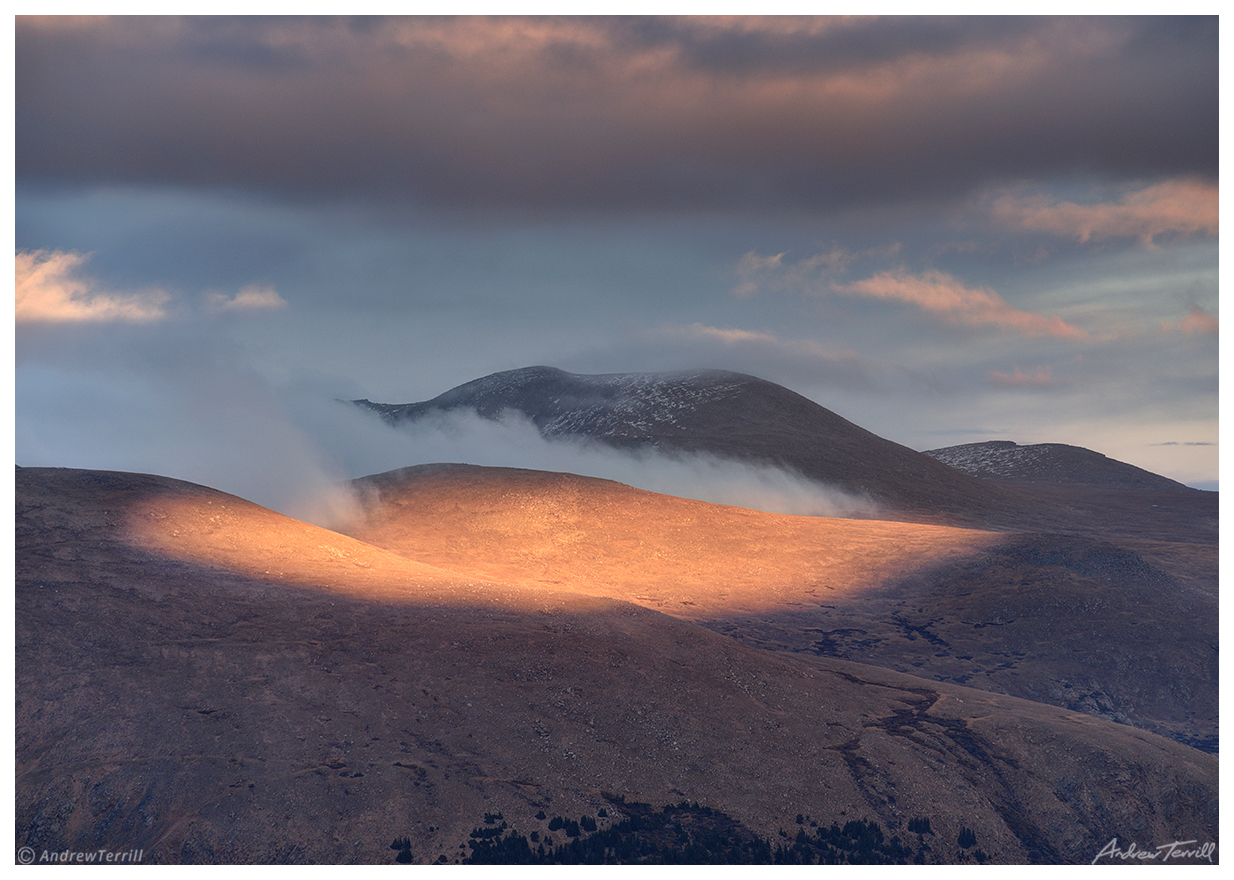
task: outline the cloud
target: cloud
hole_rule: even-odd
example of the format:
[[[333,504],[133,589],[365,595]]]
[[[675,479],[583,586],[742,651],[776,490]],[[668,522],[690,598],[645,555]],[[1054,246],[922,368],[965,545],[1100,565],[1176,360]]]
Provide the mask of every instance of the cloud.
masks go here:
[[[724,329],[708,326],[697,322],[677,331],[682,335],[715,339],[725,343],[741,343],[746,342],[767,343],[776,345],[781,343],[771,334],[763,332],[734,329]]]
[[[82,272],[91,255],[68,251],[40,249],[17,251],[15,255],[15,320],[19,323],[67,324],[80,323],[145,323],[161,321],[169,317],[168,307],[172,298],[167,292],[156,288],[135,292],[119,292],[106,289],[102,283]],[[289,305],[271,285],[249,284],[233,296],[218,292],[208,294],[205,300],[207,310],[213,312],[248,312],[283,308]]]
[[[351,196],[462,208],[598,210],[824,209],[953,199],[997,180],[1036,178],[1083,170],[1110,177],[1218,176],[1218,19],[1214,18],[770,18],[564,17],[202,18],[16,19],[15,157],[18,181],[162,184],[180,187],[231,186],[293,199]]]
[[[1040,367],[1031,373],[1024,373],[1017,366],[1011,374],[991,370],[989,374],[990,380],[996,385],[1005,387],[1042,389],[1052,387],[1056,384],[1049,367]]]
[[[950,323],[969,327],[990,326],[1032,337],[1046,336],[1087,341],[1090,337],[1088,333],[1065,322],[1057,316],[1046,316],[1022,311],[1010,305],[990,288],[967,288],[957,279],[941,271],[930,269],[916,276],[903,269],[879,273],[867,279],[841,284],[833,284],[832,289],[841,294],[902,302],[913,305]]]
[[[81,325],[46,332],[38,347],[16,365],[15,378],[15,456],[19,465],[108,469],[159,474],[203,484],[323,525],[351,512],[351,498],[337,485],[347,474],[325,453],[314,436],[297,425],[290,414],[296,398],[276,387],[251,368],[249,351],[221,336],[219,322],[168,321],[157,324]]]
[[[642,339],[654,344],[671,346],[683,367],[721,364],[730,369],[745,370],[760,376],[770,375],[800,377],[799,381],[860,390],[871,390],[884,382],[884,368],[861,357],[851,350],[833,347],[812,339],[782,339],[770,332],[731,328],[720,328],[697,322],[687,325],[665,324],[644,333]]]
[[[902,247],[897,241],[887,244],[854,251],[834,244],[830,249],[796,261],[785,262],[786,251],[767,258],[749,250],[738,262],[736,272],[741,281],[731,292],[740,299],[750,298],[764,290],[808,290],[817,287],[826,276],[844,273],[855,263],[873,258],[886,258],[897,254]]]
[[[1162,332],[1177,331],[1189,335],[1217,335],[1219,331],[1219,319],[1198,306],[1193,306],[1186,317],[1175,323],[1161,321]]]
[[[780,268],[785,252],[765,257],[757,255],[754,251],[749,251],[738,261],[737,274],[742,280],[733,290],[733,294],[740,298],[748,298],[758,293],[759,285],[756,279],[765,272]]]
[[[169,297],[164,291],[153,290],[137,293],[103,292],[95,281],[83,275],[80,270],[89,259],[88,255],[65,251],[45,250],[19,251],[15,255],[15,319],[19,322],[94,322],[107,321],[146,322],[166,317],[164,307]]]
[[[271,285],[248,285],[232,297],[217,292],[209,294],[207,298],[208,305],[214,310],[231,311],[274,309],[286,307],[287,303]]]
[[[1197,235],[1216,237],[1218,233],[1218,189],[1217,184],[1194,180],[1171,180],[1128,193],[1117,201],[1089,204],[1058,200],[1042,195],[1003,195],[994,202],[990,213],[996,221],[1019,231],[1044,232],[1086,243],[1121,238],[1133,238],[1149,248],[1158,237]]]
[[[157,474],[204,484],[321,525],[350,514],[351,499],[336,484],[344,475],[324,456],[315,441],[289,421],[285,404],[265,382],[247,371],[214,362],[193,377],[172,367],[163,375],[133,379],[120,364],[96,365],[93,370],[28,363],[18,369],[16,379],[16,459],[20,465],[108,469]]]

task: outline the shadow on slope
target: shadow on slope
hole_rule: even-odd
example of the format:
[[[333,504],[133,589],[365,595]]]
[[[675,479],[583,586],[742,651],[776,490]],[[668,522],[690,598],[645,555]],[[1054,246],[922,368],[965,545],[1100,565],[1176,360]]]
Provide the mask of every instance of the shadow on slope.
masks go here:
[[[962,560],[929,566],[876,590],[814,607],[706,624],[759,647],[849,659],[1063,707],[1147,729],[1210,752],[1218,752],[1219,617],[1215,596],[1179,583],[1132,551],[1109,544],[1063,535],[1022,534]]]

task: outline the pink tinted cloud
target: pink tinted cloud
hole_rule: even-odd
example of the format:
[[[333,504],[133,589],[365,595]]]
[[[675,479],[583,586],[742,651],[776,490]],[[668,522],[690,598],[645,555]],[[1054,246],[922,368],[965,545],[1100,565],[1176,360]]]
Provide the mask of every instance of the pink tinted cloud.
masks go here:
[[[956,278],[938,270],[929,270],[916,276],[904,270],[880,272],[869,278],[849,283],[832,285],[833,289],[842,294],[903,302],[917,307],[950,323],[965,326],[990,326],[1032,337],[1046,336],[1082,340],[1090,340],[1088,333],[1067,323],[1057,316],[1048,316],[1022,311],[1010,305],[990,288],[968,288]]]
[[[847,271],[855,262],[873,257],[889,257],[899,252],[901,246],[897,241],[886,245],[851,251],[836,244],[830,249],[796,261],[785,261],[787,251],[770,256],[761,256],[753,251],[748,252],[739,260],[736,271],[741,281],[731,292],[738,298],[750,298],[766,289],[815,289],[821,276]]]
[[[129,294],[100,291],[96,282],[84,276],[81,270],[89,256],[80,253],[48,250],[16,251],[15,262],[15,321],[20,322],[82,322],[115,321],[140,322],[158,320],[165,316],[164,305],[169,298],[165,292],[155,290]]]
[[[1175,323],[1162,321],[1162,328],[1164,332],[1176,331],[1191,335],[1216,335],[1219,330],[1219,322],[1217,317],[1197,306],[1193,306],[1186,317]]]
[[[233,297],[218,292],[210,294],[206,300],[210,309],[227,311],[238,310],[242,311],[285,308],[288,304],[272,286],[252,284],[245,287]]]
[[[299,193],[352,191],[452,204],[687,208],[745,204],[803,206],[868,205],[872,198],[936,200],[944,183],[966,192],[986,178],[1019,177],[1043,166],[1071,169],[1079,157],[1099,156],[1103,168],[1216,167],[1215,103],[1205,99],[1217,67],[1215,23],[1198,23],[1200,55],[1149,39],[1154,25],[1130,19],[978,19],[533,17],[245,18],[128,16],[102,20],[17,17],[16,35],[22,71],[55,70],[57,75],[17,77],[16,163],[21,176],[251,187]],[[1187,125],[1162,128],[1162,106]],[[1146,45],[1166,54],[1145,59]]]
[[[679,339],[683,341],[716,341],[727,347],[741,347],[766,351],[774,350],[805,359],[838,363],[855,363],[856,355],[850,350],[836,351],[814,340],[783,340],[771,333],[733,328],[720,328],[697,322],[688,325],[668,325],[660,328],[654,335]]]
[[[681,335],[699,338],[708,338],[727,343],[738,343],[753,342],[775,344],[780,343],[773,335],[759,331],[751,331],[734,328],[718,328],[696,322],[686,327],[682,328],[678,331]]]
[[[998,371],[990,371],[989,378],[994,384],[1006,387],[1031,388],[1045,388],[1056,385],[1049,367],[1040,367],[1030,373],[1024,373],[1017,367],[1009,374]]]
[[[1158,184],[1127,194],[1118,201],[1088,204],[1054,200],[1044,196],[1005,195],[995,202],[992,211],[994,219],[1004,225],[1025,231],[1044,232],[1084,242],[1121,238],[1136,238],[1145,246],[1152,246],[1157,237],[1169,235],[1201,235],[1216,237],[1218,233],[1218,186],[1191,180],[1175,180]]]

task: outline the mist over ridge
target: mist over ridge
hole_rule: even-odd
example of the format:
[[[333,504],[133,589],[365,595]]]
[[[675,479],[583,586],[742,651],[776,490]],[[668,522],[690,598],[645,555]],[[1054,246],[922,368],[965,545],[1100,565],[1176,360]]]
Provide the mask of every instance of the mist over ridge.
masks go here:
[[[577,437],[544,437],[529,417],[515,410],[504,410],[496,420],[463,410],[437,414],[416,422],[394,427],[399,439],[389,459],[402,455],[416,460],[392,466],[449,462],[563,472],[612,480],[649,491],[774,513],[865,518],[876,514],[879,506],[872,500],[808,478],[783,467],[733,459],[703,452],[693,453],[643,448],[619,449]]]
[[[135,392],[99,379],[83,394],[72,371],[26,366],[28,383],[18,386],[17,463],[24,466],[72,467],[160,474],[217,488],[294,517],[325,526],[344,522],[357,511],[348,480],[403,467],[440,461],[567,472],[614,480],[651,491],[777,513],[868,517],[877,509],[870,499],[813,481],[787,469],[705,453],[615,448],[581,438],[544,436],[525,414],[506,409],[497,419],[481,417],[473,410],[454,410],[393,428],[374,413],[322,393],[319,383],[275,385],[207,348],[205,340],[189,336],[187,350],[196,354],[189,368],[159,370]],[[138,343],[129,351],[107,348],[92,353],[107,371],[119,371],[138,359],[164,361]]]
[[[404,467],[441,462],[565,472],[617,481],[645,490],[773,513],[868,518],[898,509],[976,511],[1006,503],[998,487],[871,433],[786,388],[752,376],[720,370],[589,376],[539,366],[479,378],[419,404],[356,404],[323,394],[321,383],[273,384],[193,340],[203,350],[191,369],[163,370],[134,394],[99,381],[91,394],[73,393],[77,376],[35,365],[25,369],[36,378],[18,390],[17,464],[104,469],[160,474],[212,486],[306,521],[328,526],[345,522],[358,511],[349,480]],[[121,369],[135,355],[110,352]],[[23,389],[41,388],[37,398]]]
[[[357,404],[380,414],[391,426],[403,428],[436,423],[446,414],[465,412],[502,422],[514,411],[529,420],[542,437],[554,441],[569,439],[656,461],[665,458],[693,462],[701,455],[707,471],[716,471],[714,460],[738,462],[765,475],[757,481],[767,488],[766,470],[786,471],[792,495],[813,494],[819,486],[860,502],[823,503],[821,510],[870,508],[863,500],[891,509],[932,513],[982,510],[1003,501],[999,489],[867,430],[785,386],[747,374],[715,369],[659,373],[578,374],[540,365],[495,373],[456,387],[424,402],[391,405],[358,399]],[[770,481],[784,487],[786,477],[781,474]]]

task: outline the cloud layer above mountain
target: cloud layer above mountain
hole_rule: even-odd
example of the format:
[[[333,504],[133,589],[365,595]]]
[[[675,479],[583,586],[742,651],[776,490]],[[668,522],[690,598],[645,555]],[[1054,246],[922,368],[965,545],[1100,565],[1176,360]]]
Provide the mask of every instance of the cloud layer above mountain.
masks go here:
[[[942,198],[998,178],[1033,178],[1081,172],[1114,177],[1216,176],[1217,31],[1213,20],[978,18],[838,19],[590,18],[464,19],[205,19],[22,20],[17,47],[17,160],[24,173],[46,179],[240,187],[290,196],[363,194],[376,199],[415,199],[441,206],[655,210],[796,207],[807,211],[912,198]]]

